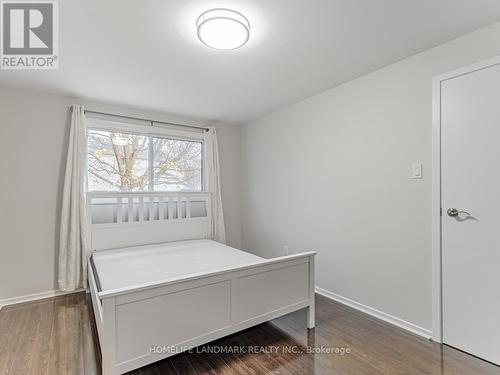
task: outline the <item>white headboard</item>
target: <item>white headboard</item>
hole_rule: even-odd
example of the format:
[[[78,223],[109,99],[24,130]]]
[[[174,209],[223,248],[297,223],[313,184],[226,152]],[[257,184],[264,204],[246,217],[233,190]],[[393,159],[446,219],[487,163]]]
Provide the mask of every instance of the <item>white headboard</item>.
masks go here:
[[[124,247],[193,239],[211,239],[211,193],[188,193],[136,192],[127,193],[115,192],[88,192],[86,196],[88,228],[88,245],[91,251],[100,251]]]

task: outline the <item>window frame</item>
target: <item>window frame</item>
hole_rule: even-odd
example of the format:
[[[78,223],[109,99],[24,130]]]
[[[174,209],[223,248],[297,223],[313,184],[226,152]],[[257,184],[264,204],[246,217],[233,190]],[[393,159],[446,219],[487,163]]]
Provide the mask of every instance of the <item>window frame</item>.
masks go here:
[[[200,131],[192,130],[194,131],[176,129],[167,125],[162,125],[146,121],[140,124],[135,122],[127,122],[97,118],[91,118],[87,117],[86,122],[85,156],[85,192],[109,192],[112,190],[89,190],[88,181],[88,131],[100,131],[129,133],[129,134],[145,136],[149,138],[148,147],[148,189],[143,192],[178,192],[176,191],[155,191],[153,174],[154,168],[154,158],[152,150],[153,145],[152,138],[162,138],[174,140],[197,142],[201,142],[201,191],[179,191],[179,193],[206,193],[207,181],[205,172],[207,167],[206,159],[207,133],[205,130],[200,128]]]

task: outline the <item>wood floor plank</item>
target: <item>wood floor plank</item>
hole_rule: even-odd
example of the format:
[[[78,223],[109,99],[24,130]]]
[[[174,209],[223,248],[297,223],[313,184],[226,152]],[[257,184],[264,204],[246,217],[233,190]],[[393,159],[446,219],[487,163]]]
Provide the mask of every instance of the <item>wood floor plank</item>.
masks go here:
[[[160,375],[182,375],[177,372],[177,371],[173,365],[172,360],[171,358],[167,358],[157,363],[157,367],[159,371]]]
[[[81,294],[80,307],[79,311],[80,313],[80,318],[82,322],[82,335],[84,374],[86,375],[97,375],[101,373],[101,365],[100,350],[97,338],[97,329],[95,324],[90,294],[86,293],[85,295]]]
[[[209,364],[208,367],[202,367],[194,363],[202,361],[203,355],[197,355],[193,356],[192,354],[187,353],[185,354],[180,354],[171,359],[174,366],[179,374],[204,375],[210,374],[211,368]]]
[[[267,324],[258,330],[252,331],[247,333],[256,345],[263,343],[279,347],[279,351],[273,355],[273,359],[280,364],[280,369],[281,373],[291,374],[295,375],[300,374],[333,374],[331,375],[341,374],[337,369],[319,364],[319,366],[314,356],[305,352],[308,343],[295,335],[290,335],[289,330],[281,330],[274,324]]]
[[[67,337],[67,325],[66,302],[68,297],[63,298],[56,298],[54,302],[54,318],[49,343],[50,348],[49,353],[48,374],[67,375],[67,344],[68,346]],[[79,350],[76,348],[71,348],[71,350]]]
[[[41,313],[40,304],[33,304],[29,310],[28,318],[25,323],[25,327],[20,336],[19,347],[17,351],[9,373],[16,375],[23,375],[28,374],[31,362],[31,358],[37,354],[37,340],[40,321],[40,315]]]
[[[66,351],[66,371],[68,374],[79,373],[84,373],[83,356],[83,323],[80,318],[79,309],[80,294],[74,294],[67,297],[66,302],[66,341],[69,347],[74,349]]]
[[[319,296],[316,303],[316,329],[307,331],[305,311],[299,311],[221,339],[196,349],[191,353],[182,353],[129,373],[131,375],[353,375],[500,375],[500,367],[491,364],[452,348],[434,343],[343,305]],[[13,374],[46,375],[101,375],[101,363],[99,346],[90,298],[84,292],[43,301],[8,307],[0,310],[0,375]],[[351,348],[351,353],[342,355],[338,354],[308,353],[308,348]],[[202,349],[241,347],[247,348],[242,352],[212,353]],[[252,346],[277,349],[256,353]],[[299,352],[290,352],[289,348],[299,348]]]
[[[242,348],[245,350],[234,355],[256,374],[271,374],[279,368],[279,364],[273,360],[269,353],[273,349],[264,343],[264,345],[257,345],[253,342],[244,334],[249,331],[245,331],[240,334],[236,334],[229,337],[226,341],[228,344],[236,348]],[[261,352],[260,349],[264,349]]]
[[[210,365],[206,360],[205,362],[203,355],[196,355],[192,356],[189,356],[189,360],[191,365],[197,373],[208,375],[217,375],[217,373]]]
[[[40,324],[37,338],[36,339],[36,354],[31,358],[30,369],[30,375],[47,375],[48,371],[49,353],[49,347],[48,343],[52,332],[54,311],[54,302],[50,301],[42,304],[40,304]]]
[[[273,373],[278,373],[282,375],[290,375],[310,373],[311,366],[307,357],[304,353],[286,353],[286,350],[296,347],[301,348],[304,346],[300,343],[295,341],[293,337],[284,335],[277,334],[273,325],[269,324],[264,324],[252,330],[248,330],[243,333],[248,340],[250,344],[258,347],[271,348],[266,354],[270,358],[263,357]]]
[[[138,369],[138,375],[160,375],[156,364],[152,364],[147,366]]]
[[[176,370],[180,374],[193,375],[197,375],[206,374],[206,372],[202,372],[192,364],[191,355],[182,353],[172,358],[172,362]]]
[[[9,330],[7,340],[8,340],[7,347],[7,357],[3,367],[3,373],[11,373],[20,352],[22,348],[22,344],[25,338],[24,334],[30,317],[30,313],[31,307],[30,308],[20,309],[14,309],[14,318],[12,324],[11,330]]]

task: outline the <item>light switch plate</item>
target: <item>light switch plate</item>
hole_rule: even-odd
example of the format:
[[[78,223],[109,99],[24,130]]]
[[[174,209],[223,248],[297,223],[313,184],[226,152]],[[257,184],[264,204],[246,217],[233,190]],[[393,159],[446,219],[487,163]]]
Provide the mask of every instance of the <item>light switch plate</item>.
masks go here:
[[[422,167],[422,163],[413,163],[411,169],[411,173],[412,179],[422,179],[423,177]]]

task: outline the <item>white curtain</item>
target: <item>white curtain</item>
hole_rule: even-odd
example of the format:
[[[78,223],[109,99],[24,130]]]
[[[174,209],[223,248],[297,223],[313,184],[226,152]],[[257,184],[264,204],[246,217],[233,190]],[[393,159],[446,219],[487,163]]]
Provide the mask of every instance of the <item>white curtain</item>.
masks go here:
[[[214,127],[209,127],[208,136],[206,147],[206,157],[207,179],[208,184],[207,189],[212,195],[212,239],[221,243],[225,244],[226,242],[223,210],[221,196],[221,188],[220,173],[219,156],[216,129]]]
[[[84,189],[86,172],[86,120],[83,106],[73,105],[64,184],[61,217],[58,277],[58,286],[61,291],[73,291],[77,289],[87,287],[87,253],[86,211]]]

